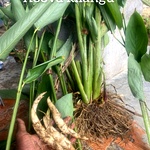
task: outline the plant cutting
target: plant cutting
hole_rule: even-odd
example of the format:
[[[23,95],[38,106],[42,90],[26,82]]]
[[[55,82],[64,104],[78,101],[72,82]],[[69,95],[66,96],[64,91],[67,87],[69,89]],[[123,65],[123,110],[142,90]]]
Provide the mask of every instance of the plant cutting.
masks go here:
[[[100,30],[104,26],[99,24],[100,20],[99,19],[97,23],[93,18],[93,16],[91,17],[88,16],[90,11],[86,12],[86,3],[84,8],[76,4],[76,15],[78,34],[79,43],[81,60],[80,62],[72,62],[71,71],[74,75],[77,85],[82,97],[82,100],[86,103],[93,101],[97,101],[101,94],[101,85],[104,84],[103,88],[104,98],[102,94],[102,99],[100,99],[101,103],[106,103],[107,99],[104,99],[107,97],[105,89],[105,79],[102,68],[102,56],[99,54],[102,54],[102,49],[104,49],[104,43],[103,34]],[[109,30],[113,31],[116,24],[120,30],[123,27],[125,35],[125,41],[122,36],[123,41],[121,42],[125,47],[129,56],[128,69],[128,78],[129,86],[134,96],[138,98],[140,103],[143,116],[148,137],[149,142],[149,134],[150,124],[143,91],[142,82],[142,75],[141,68],[144,76],[148,73],[148,66],[146,68],[146,63],[143,64],[142,56],[146,59],[148,64],[148,56],[146,53],[148,41],[147,34],[143,20],[139,14],[135,11],[131,17],[127,27],[126,27],[125,23],[123,26],[121,14],[120,16],[118,6],[113,3],[107,3],[106,7],[100,6],[99,7],[103,16],[105,24]],[[93,42],[91,47],[88,45],[90,40],[87,39],[88,35],[94,37],[98,41]],[[92,107],[88,108],[90,109],[85,110],[91,114],[92,114],[91,109],[93,112],[94,108]],[[84,129],[87,133],[91,127],[87,125],[87,129]],[[142,66],[138,66],[138,62],[141,62]],[[81,113],[82,115],[88,117],[85,111],[85,114]],[[97,115],[96,114],[88,118],[90,119]],[[78,124],[83,123],[85,118]],[[107,12],[109,8],[111,15]],[[93,26],[89,23],[91,21],[94,25]],[[93,31],[99,29],[99,31],[95,32]],[[144,55],[147,55],[147,59],[144,57]],[[137,63],[132,61],[135,59]],[[89,93],[88,89],[92,89]],[[90,120],[87,124],[91,124]],[[91,128],[96,130],[96,127]],[[102,34],[99,37],[98,34]],[[102,17],[99,16],[98,19]],[[94,20],[96,22],[95,24],[94,24]],[[95,37],[97,33],[97,38]],[[98,49],[96,52],[96,47]],[[92,56],[90,54],[93,52]],[[91,68],[93,69],[91,73]],[[100,93],[96,94],[98,91]],[[99,28],[96,24],[99,25]],[[91,13],[92,15],[95,13]],[[89,21],[89,17],[91,20]],[[91,64],[91,60],[93,61]],[[100,69],[98,72],[98,68]],[[97,43],[99,46],[98,48]],[[103,39],[103,45],[102,41]],[[91,80],[89,80],[92,79],[92,83]],[[93,82],[96,81],[96,83]],[[97,9],[92,9],[95,10]],[[70,86],[73,87],[75,86]]]
[[[107,33],[108,29],[113,33],[116,27],[120,29],[123,28],[127,35],[126,27],[123,23],[122,16],[119,7],[124,5],[124,1],[120,2],[115,1],[113,2],[107,2],[103,7],[95,3],[73,3],[73,10],[75,13],[75,18],[77,33],[78,45],[73,47],[73,49],[79,49],[79,57],[78,61],[74,60],[76,54],[70,53],[71,47],[72,39],[68,38],[58,49],[57,47],[59,42],[58,37],[62,22],[62,14],[61,10],[65,11],[69,4],[68,1],[60,4],[55,2],[46,4],[41,3],[33,5],[30,11],[28,9],[30,5],[29,2],[26,7],[27,12],[22,11],[23,13],[14,26],[11,27],[0,39],[1,44],[0,55],[0,59],[5,58],[16,44],[27,32],[35,24],[35,31],[32,33],[26,55],[18,89],[15,108],[10,128],[7,149],[10,147],[11,138],[17,111],[20,98],[20,94],[25,84],[31,83],[31,102],[30,109],[36,94],[43,92],[43,90],[49,91],[49,87],[51,87],[52,92],[49,94],[53,102],[58,106],[63,105],[67,101],[57,99],[53,80],[52,71],[55,71],[59,78],[63,89],[63,94],[68,96],[65,83],[63,76],[62,66],[66,65],[62,57],[65,53],[65,60],[70,57],[72,61],[68,69],[67,67],[66,73],[70,83],[74,83],[69,86],[72,92],[74,93],[79,91],[79,94],[76,94],[79,98],[74,102],[76,110],[76,116],[79,121],[85,120],[85,118],[81,119],[78,116],[82,117],[87,116],[85,112],[91,112],[87,115],[93,115],[92,117],[86,118],[88,121],[84,123],[91,126],[91,123],[95,123],[91,128],[87,128],[89,136],[95,128],[98,131],[94,132],[95,139],[97,133],[101,133],[109,128],[107,135],[101,134],[107,137],[113,132],[113,136],[121,135],[123,131],[128,131],[131,122],[129,113],[125,111],[117,104],[107,99],[109,98],[106,92],[105,74],[103,70],[103,63],[102,53],[108,42]],[[53,38],[45,39],[47,31],[42,32],[42,36],[38,37],[37,31],[58,19],[59,17],[57,28]],[[32,48],[32,43],[34,55],[33,60],[33,66],[31,70],[29,70],[27,75],[24,79],[25,70],[29,54]],[[49,46],[48,51],[42,50],[43,43]],[[60,8],[56,17],[54,12],[59,5]],[[122,44],[128,47],[129,43],[123,40]],[[97,125],[96,121],[103,123],[97,128],[94,125]],[[102,107],[103,108],[101,115],[96,115]],[[26,21],[33,17],[36,18],[29,23]],[[132,59],[132,53],[129,49],[129,59]],[[42,64],[37,64],[41,61],[39,58],[40,54],[42,56]],[[133,80],[129,73],[129,84]],[[12,34],[14,38],[6,38]],[[51,17],[47,20],[48,15],[52,13]],[[82,132],[83,130],[78,125],[78,129]],[[12,5],[14,2],[14,12],[15,10],[15,2],[12,0]],[[19,0],[17,1],[18,5],[22,5]],[[50,86],[46,87],[46,83],[50,83]],[[63,112],[64,108],[59,109],[59,111]],[[145,48],[146,42],[141,46]],[[145,52],[139,55],[142,57]],[[84,104],[80,101],[80,96]],[[83,107],[85,111],[80,111]],[[96,116],[96,120],[91,120]],[[21,18],[25,16],[26,20]],[[138,60],[140,60],[139,56],[137,55]],[[66,54],[67,50],[70,54]],[[36,89],[36,85],[38,85],[38,89]],[[133,86],[130,86],[133,91]],[[6,47],[5,41],[8,46]],[[47,108],[43,111],[46,112]],[[106,114],[109,112],[108,117]],[[38,14],[36,10],[36,9],[38,9]],[[128,28],[128,31],[132,29]],[[104,113],[105,117],[102,117]],[[65,113],[63,117],[67,114]],[[99,132],[101,127],[101,132]]]
[[[103,6],[96,5],[95,3],[89,3],[75,4],[76,23],[79,46],[79,53],[80,58],[77,61],[73,60],[67,71],[67,75],[71,84],[72,91],[80,91],[81,99],[86,105],[82,105],[83,102],[77,101],[76,109],[78,128],[81,133],[86,135],[90,137],[98,138],[107,137],[111,134],[113,135],[122,134],[116,131],[122,130],[122,132],[127,131],[130,125],[129,113],[125,113],[121,114],[122,110],[118,111],[118,112],[113,109],[114,105],[108,101],[108,95],[106,95],[106,91],[105,76],[103,69],[103,59],[102,57],[104,48],[107,44],[108,38],[106,33],[109,29],[113,32],[117,25],[121,29],[123,26],[121,13],[117,2],[111,3],[107,3]],[[114,15],[110,17],[106,10],[111,12]],[[105,118],[101,115],[105,114]],[[123,120],[120,122],[116,121],[118,120]],[[112,128],[116,125],[116,129]],[[114,124],[112,123],[115,119]],[[103,113],[106,111],[107,113]],[[82,112],[81,107],[83,110]]]

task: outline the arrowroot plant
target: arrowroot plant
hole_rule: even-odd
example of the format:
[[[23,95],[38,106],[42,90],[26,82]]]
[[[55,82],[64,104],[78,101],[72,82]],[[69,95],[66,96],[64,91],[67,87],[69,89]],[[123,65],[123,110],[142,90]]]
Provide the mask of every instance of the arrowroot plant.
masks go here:
[[[39,136],[55,148],[61,149],[66,148],[65,142],[68,143],[69,148],[73,148],[71,144],[63,134],[56,131],[52,126],[48,127],[49,121],[49,111],[47,111],[47,107],[49,106],[56,124],[63,133],[75,136],[76,134],[73,130],[71,130],[66,126],[58,113],[54,113],[53,105],[50,101],[46,102],[46,97],[50,96],[50,98],[61,113],[62,117],[66,117],[68,115],[73,116],[73,111],[72,94],[68,94],[67,89],[71,88],[72,92],[80,91],[79,92],[82,98],[82,102],[89,104],[92,102],[105,103],[107,99],[106,96],[105,74],[103,70],[103,59],[102,57],[103,51],[108,42],[107,31],[111,31],[112,35],[116,29],[123,30],[125,34],[125,40],[121,34],[123,40],[118,42],[125,46],[129,57],[128,60],[128,75],[129,85],[134,96],[138,98],[140,101],[149,141],[150,141],[149,120],[146,107],[142,84],[142,73],[147,81],[149,81],[149,54],[146,53],[147,43],[147,35],[144,24],[140,15],[135,10],[127,26],[124,22],[120,8],[124,6],[125,0],[120,1],[118,0],[106,1],[105,5],[100,5],[94,2],[70,3],[65,0],[61,3],[48,1],[44,3],[29,3],[31,2],[24,3],[20,0],[12,0],[11,5],[7,8],[2,8],[3,15],[5,15],[13,21],[14,25],[0,37],[0,59],[5,59],[19,41],[23,38],[27,49],[26,56],[23,61],[23,66],[17,93],[16,98],[16,102],[13,113],[8,136],[6,150],[10,149],[13,131],[20,99],[21,91],[26,84],[30,84],[30,106],[29,110],[31,114],[33,125]],[[59,40],[60,32],[65,20],[66,22],[71,18],[72,23],[76,23],[77,42],[76,46],[72,46],[75,41],[72,37],[72,32],[70,32],[66,40]],[[65,96],[58,100],[55,88],[55,79],[59,78],[61,85],[62,92]],[[44,127],[40,122],[35,112],[39,103],[40,107],[37,109],[46,113],[45,117],[40,117],[44,123]],[[27,76],[25,76],[26,67],[29,59],[32,55],[32,68],[27,71]],[[41,94],[34,102],[35,96],[47,90],[47,95],[40,102]],[[70,86],[68,88],[64,76],[64,70],[67,75]],[[49,25],[57,20],[57,27],[51,32],[53,26]],[[74,56],[77,49],[79,49],[78,59]],[[86,139],[77,134],[76,138]],[[61,136],[64,141],[59,141]],[[64,124],[63,129],[60,127]],[[54,78],[54,71],[56,76]],[[47,135],[50,139],[46,138]]]
[[[102,6],[91,3],[75,4],[76,23],[77,29],[78,40],[79,44],[80,58],[77,62],[73,60],[69,69],[70,71],[67,72],[69,78],[71,85],[72,89],[77,86],[80,92],[82,99],[84,103],[90,103],[93,101],[97,101],[102,96],[101,103],[105,102],[106,98],[105,81],[105,75],[103,71],[103,63],[102,54],[105,47],[107,43],[106,37],[106,33],[109,29],[113,34],[116,27],[120,30],[123,29],[125,36],[125,40],[121,34],[122,41],[118,40],[125,48],[129,57],[128,60],[128,81],[131,91],[135,97],[139,99],[139,101],[141,108],[144,121],[149,143],[150,143],[150,122],[146,106],[146,102],[143,90],[143,83],[142,74],[146,81],[150,81],[149,78],[149,70],[150,68],[149,63],[150,59],[149,54],[145,53],[147,52],[148,38],[145,26],[142,17],[135,11],[132,15],[126,27],[126,25],[121,13],[119,6],[123,6],[125,1],[116,2],[116,1],[112,3],[105,2],[107,3],[103,6]],[[148,0],[143,2],[148,5]],[[103,89],[104,94],[101,94]],[[70,78],[71,75],[74,78]]]

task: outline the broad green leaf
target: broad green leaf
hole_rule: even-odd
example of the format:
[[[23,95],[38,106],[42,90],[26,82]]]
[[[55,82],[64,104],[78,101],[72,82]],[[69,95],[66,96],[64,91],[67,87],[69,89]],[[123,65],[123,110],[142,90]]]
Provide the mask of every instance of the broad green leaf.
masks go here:
[[[0,8],[0,18],[2,19],[5,15]]]
[[[0,7],[0,8],[5,15],[9,18],[14,21],[15,19],[13,14],[12,13],[11,8],[11,4],[6,7]]]
[[[85,7],[85,13],[86,21],[88,25],[89,30],[92,38],[93,42],[96,41],[97,41],[98,33],[98,31],[95,19],[93,18],[94,12],[94,4],[92,3],[87,3]]]
[[[150,82],[150,55],[146,54],[142,56],[144,57],[141,58],[141,64],[140,62],[141,67],[145,80]]]
[[[0,97],[3,99],[10,99],[15,100],[16,99],[17,89],[0,89]],[[26,93],[22,92],[21,95],[21,99],[27,100],[30,98],[26,95],[30,94],[28,93],[24,92]]]
[[[32,43],[30,43],[33,35],[34,33],[34,29],[32,26],[27,32],[24,37],[23,37],[26,48],[27,50],[29,47],[30,46],[30,51],[34,51],[35,49],[36,43],[36,39],[34,36]],[[32,45],[30,45],[30,44],[31,44]]]
[[[57,101],[55,105],[58,110],[61,114],[61,117],[64,118],[68,116],[73,117],[73,104],[72,97],[72,93],[68,94],[64,96]]]
[[[11,0],[11,3],[12,13],[16,21],[17,21],[23,17],[26,13],[24,8],[20,0]]]
[[[57,51],[63,46],[64,42],[63,40],[57,39],[56,46],[56,51]],[[53,36],[48,43],[49,47],[52,49],[53,48],[54,36]]]
[[[121,12],[118,5],[117,1],[116,0],[113,2],[106,2],[106,4],[102,6],[98,5],[98,6],[100,9],[104,18],[104,20],[106,24],[109,29],[109,30],[114,31],[116,26],[118,26],[118,27],[120,30],[123,26],[123,24]]]
[[[38,105],[38,109],[36,109],[41,111],[37,111],[37,116],[38,114],[39,119],[42,119],[45,114],[40,112],[44,112],[46,113],[48,107],[47,102],[47,97],[48,97],[50,96],[52,92],[50,91],[52,91],[51,88],[49,76],[46,74],[44,74],[40,79],[40,81],[36,84],[38,84],[36,91],[37,89],[37,95],[38,95],[46,91],[46,93],[42,99],[39,103]]]
[[[139,64],[135,59],[133,54],[130,53],[129,57],[128,58],[128,83],[130,88],[133,95],[140,100],[144,100],[144,93],[143,88],[142,73],[141,68]]]
[[[116,26],[115,21],[109,9],[104,5],[105,6],[99,6],[98,4],[99,7],[105,22],[109,30],[113,32],[115,30]]]
[[[20,40],[25,34],[39,18],[45,11],[46,9],[50,7],[51,3],[50,1],[46,3],[39,3],[32,8],[23,18],[18,21],[8,30],[0,37],[0,59],[4,59],[8,56],[10,52]]]
[[[62,1],[64,2],[59,2],[55,1],[50,5],[52,6],[48,8],[46,12],[45,10],[45,14],[44,12],[43,14],[35,24],[35,27],[39,29],[40,29],[51,23],[52,23],[57,20],[61,17],[62,17],[66,9],[70,3],[66,0]]]
[[[72,39],[70,36],[61,48],[60,48],[56,54],[56,57],[63,56],[64,58],[64,62],[69,56],[70,52],[72,48]]]
[[[122,7],[124,7],[124,6],[126,2],[126,0],[117,0],[118,4]]]
[[[43,40],[41,47],[41,51],[47,54],[48,56],[50,53],[49,41],[53,38],[53,35],[49,32],[45,32]]]
[[[24,79],[24,82],[25,84],[30,83],[34,81],[42,75],[45,71],[51,67],[60,63],[64,60],[63,59],[62,57],[59,57],[48,61],[36,66],[28,71],[27,77]]]
[[[122,16],[120,9],[118,5],[117,0],[114,0],[114,2],[108,2],[107,0],[106,4],[106,8],[107,6],[112,15],[114,20],[115,20],[115,22],[119,29],[121,29],[123,27],[123,23]]]
[[[128,55],[131,53],[132,53],[137,61],[140,62],[141,58],[146,52],[147,51],[148,39],[147,32],[142,18],[138,12],[136,10],[132,15],[127,26],[126,33],[125,45]]]

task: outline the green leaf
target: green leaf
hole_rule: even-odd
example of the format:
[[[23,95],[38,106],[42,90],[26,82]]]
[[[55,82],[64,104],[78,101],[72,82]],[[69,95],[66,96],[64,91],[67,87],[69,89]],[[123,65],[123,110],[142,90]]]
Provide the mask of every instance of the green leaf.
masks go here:
[[[52,92],[51,88],[49,76],[46,74],[42,75],[42,76],[40,80],[41,81],[36,84],[39,85],[35,87],[37,87],[37,94],[35,95],[38,95],[46,91],[45,95],[44,96],[41,101],[40,101],[38,105],[38,109],[36,109],[41,111],[37,111],[37,116],[38,114],[39,119],[42,119],[45,114],[43,113],[41,112],[45,112],[46,114],[46,112],[48,108],[47,102],[47,98],[51,95],[51,90]]]
[[[2,11],[0,8],[0,18],[3,19],[4,17],[5,16],[6,16]]]
[[[5,15],[9,18],[14,21],[15,19],[13,14],[11,10],[11,4],[6,7],[0,7],[0,8]]]
[[[142,73],[141,68],[139,64],[135,59],[133,54],[130,53],[128,60],[128,83],[130,88],[133,95],[140,100],[144,100],[143,84],[142,77]]]
[[[126,2],[126,0],[117,0],[118,4],[122,7],[124,7],[124,6]]]
[[[119,29],[121,29],[123,27],[123,23],[122,16],[120,9],[118,5],[117,0],[114,0],[114,2],[108,2],[107,0],[106,4],[106,8],[107,6],[110,11],[112,15],[114,20],[115,20],[115,22]]]
[[[132,53],[137,61],[140,62],[141,58],[146,52],[147,51],[148,39],[147,32],[142,18],[138,12],[136,10],[132,15],[127,26],[126,33],[125,45],[128,55],[131,53]]]
[[[16,21],[17,21],[23,17],[26,13],[24,8],[20,0],[11,0],[11,3],[12,13]]]
[[[41,47],[41,51],[47,54],[48,56],[50,52],[49,43],[49,42],[53,37],[52,33],[48,32],[45,32],[44,36]]]
[[[51,67],[60,63],[64,60],[63,59],[62,57],[59,57],[48,61],[36,66],[36,67],[33,68],[29,70],[27,76],[25,80],[24,78],[24,83],[30,83],[34,81],[42,75],[45,71]]]
[[[51,3],[49,2],[45,3],[41,2],[34,6],[23,18],[18,21],[8,30],[0,37],[0,59],[4,59],[8,56],[10,52],[20,40],[25,34],[39,18],[45,11],[48,7],[49,8]]]
[[[64,42],[63,40],[57,39],[56,46],[56,51],[57,51],[63,46]],[[53,48],[54,39],[54,35],[49,41],[48,44],[51,49]]]
[[[109,9],[104,5],[105,6],[99,6],[98,4],[99,7],[105,22],[107,26],[110,31],[114,31],[116,27],[115,21]]]
[[[35,27],[39,29],[40,29],[51,23],[52,23],[57,20],[61,17],[62,17],[66,9],[70,3],[66,0],[62,1],[64,2],[59,2],[55,1],[50,5],[52,6],[48,8],[46,12],[45,10],[45,14],[44,12],[43,14],[35,24]]]
[[[30,51],[34,52],[35,51],[35,46],[36,46],[36,38],[34,37],[32,43],[31,43],[31,39],[32,39],[34,33],[34,28],[32,27],[27,32],[23,38],[24,39],[24,42],[27,50],[29,47],[30,46]],[[31,44],[31,45],[30,45]]]
[[[97,41],[98,35],[98,31],[95,19],[93,18],[94,10],[94,4],[92,3],[87,3],[85,7],[85,13],[86,21],[88,25],[89,30],[92,38],[93,42]]]
[[[115,26],[119,26],[118,27],[120,30],[123,26],[122,16],[121,13],[120,9],[116,0],[113,2],[106,2],[106,4],[102,6],[98,5],[98,6],[100,9],[104,18],[106,24],[109,29],[109,30],[113,31],[115,30]]]
[[[57,101],[55,105],[58,110],[61,114],[61,117],[64,118],[68,116],[73,117],[73,104],[72,97],[72,93],[68,94],[64,96]]]
[[[142,56],[144,57],[141,58],[141,64],[140,62],[141,67],[145,80],[150,82],[150,55],[146,54]]]
[[[56,57],[63,56],[64,58],[64,62],[69,56],[70,52],[72,48],[72,40],[71,35],[64,44],[58,51],[56,54]]]
[[[17,90],[15,89],[1,89],[0,92],[0,97],[3,99],[10,99],[15,100],[16,98]],[[29,99],[28,95],[27,97],[28,93],[22,93],[21,95],[21,99],[27,100],[28,99]]]

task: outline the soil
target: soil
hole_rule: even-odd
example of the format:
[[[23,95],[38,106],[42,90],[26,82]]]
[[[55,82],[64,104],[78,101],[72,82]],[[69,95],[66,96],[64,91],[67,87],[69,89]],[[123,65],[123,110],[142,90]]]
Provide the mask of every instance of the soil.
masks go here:
[[[109,138],[103,140],[103,142],[92,141],[88,141],[88,145],[91,149],[89,150],[150,150],[150,149],[147,144],[142,141],[142,137],[145,133],[145,131],[134,121],[133,120],[130,131],[128,133],[128,138],[124,138],[124,139],[119,138],[119,137],[114,139],[113,137],[109,137]]]
[[[0,105],[0,141],[8,139],[7,138],[9,126],[11,119],[11,117],[12,115],[15,102],[15,100],[13,99],[3,99],[3,101],[4,105],[2,105],[4,106]],[[17,118],[19,118],[23,119],[26,123],[27,125],[28,119],[28,101],[26,100],[21,100],[20,102],[19,109],[17,114]]]

